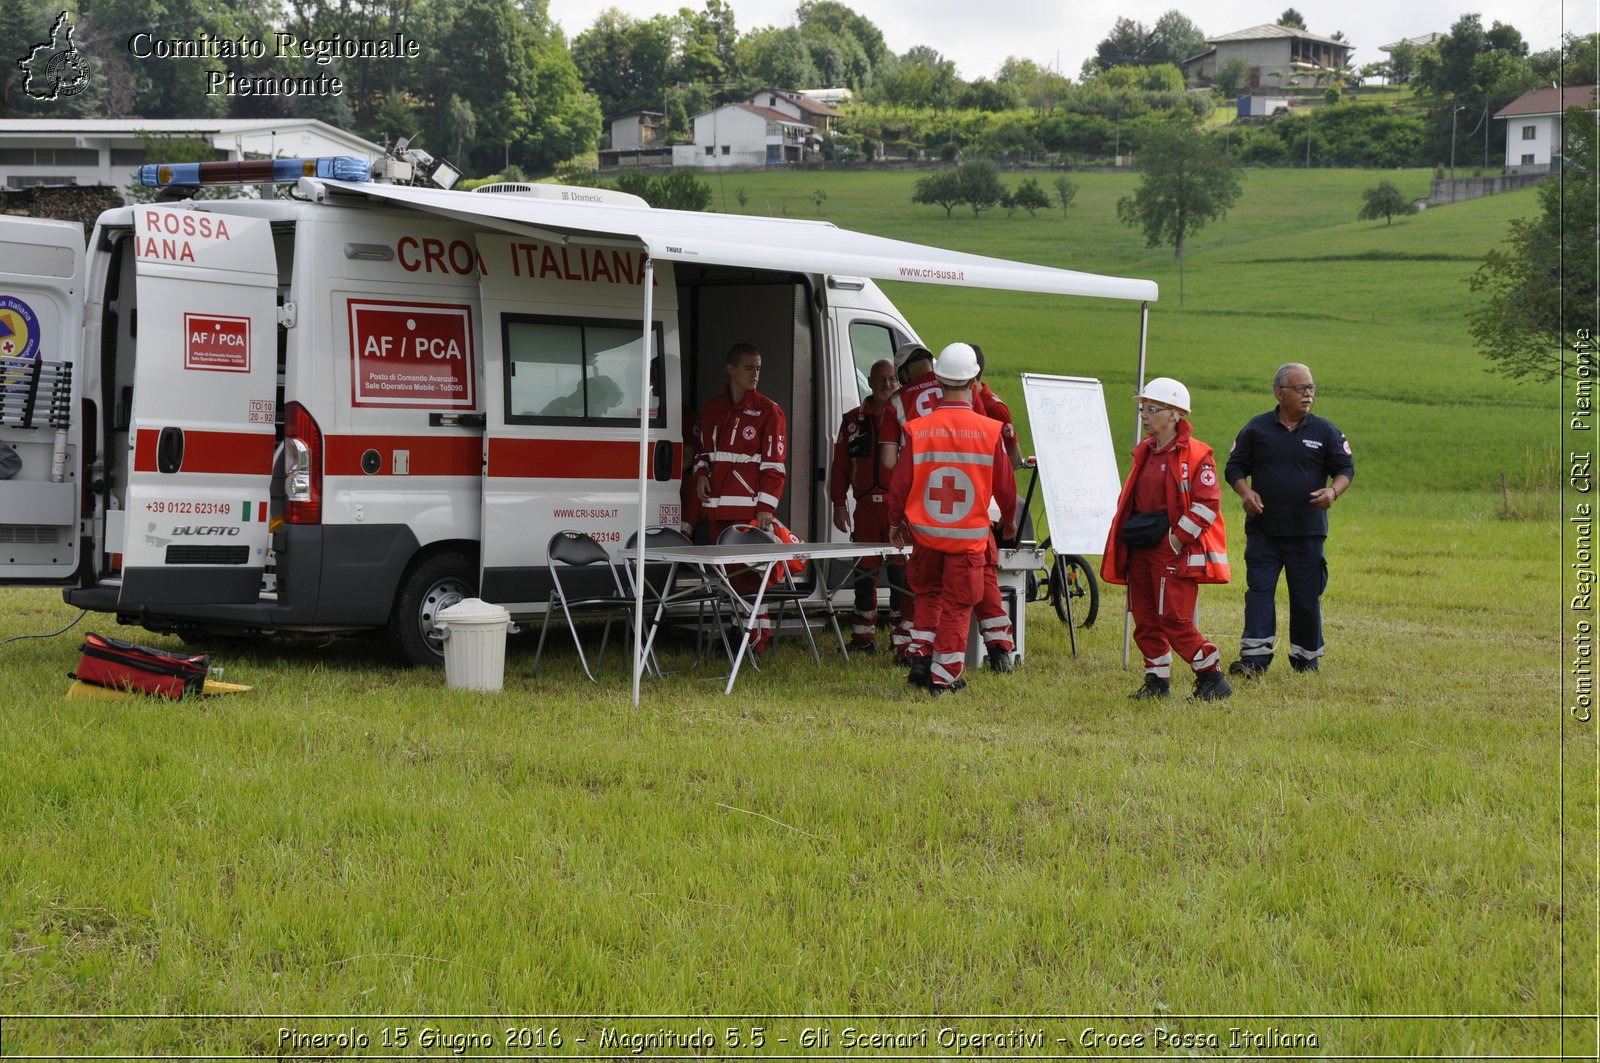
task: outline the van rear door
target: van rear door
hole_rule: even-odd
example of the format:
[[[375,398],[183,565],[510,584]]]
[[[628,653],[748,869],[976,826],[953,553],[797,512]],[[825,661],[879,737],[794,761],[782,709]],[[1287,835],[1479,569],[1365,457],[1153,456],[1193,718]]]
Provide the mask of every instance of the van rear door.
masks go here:
[[[0,489],[0,580],[7,582],[62,582],[74,575],[79,557],[81,420],[79,403],[85,263],[83,228],[75,223],[0,216],[0,441],[16,452],[16,460],[0,452]]]
[[[246,603],[258,600],[269,540],[267,518],[274,445],[278,271],[270,224],[263,219],[220,214],[193,207],[151,206],[136,208],[137,331],[121,605]]]

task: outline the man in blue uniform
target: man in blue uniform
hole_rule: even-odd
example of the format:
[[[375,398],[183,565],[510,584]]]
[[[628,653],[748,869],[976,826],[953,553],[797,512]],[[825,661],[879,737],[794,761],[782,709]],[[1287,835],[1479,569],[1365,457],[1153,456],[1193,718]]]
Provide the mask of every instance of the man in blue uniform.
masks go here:
[[[1289,596],[1289,662],[1296,671],[1316,671],[1324,650],[1319,600],[1328,578],[1323,546],[1329,529],[1327,511],[1349,487],[1355,474],[1350,444],[1341,431],[1330,422],[1311,413],[1317,389],[1308,366],[1289,362],[1278,369],[1272,382],[1278,407],[1249,421],[1234,440],[1224,475],[1241,499],[1245,514],[1247,587],[1240,659],[1231,664],[1229,673],[1248,677],[1264,674],[1273,658],[1276,640],[1275,592],[1280,572],[1285,575]]]

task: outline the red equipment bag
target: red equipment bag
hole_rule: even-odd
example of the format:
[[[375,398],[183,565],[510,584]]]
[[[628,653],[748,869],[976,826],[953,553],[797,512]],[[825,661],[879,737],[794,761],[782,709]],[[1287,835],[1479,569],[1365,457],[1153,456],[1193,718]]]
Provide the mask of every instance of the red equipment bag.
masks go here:
[[[82,654],[74,678],[92,685],[152,694],[176,700],[187,694],[201,694],[209,667],[208,655],[187,656],[145,647],[89,632],[81,648]]]
[[[792,545],[806,542],[780,521],[774,519],[770,529],[771,533],[780,543]],[[782,562],[791,574],[798,575],[804,571],[807,561],[796,558]],[[781,566],[775,566],[768,582],[770,586],[779,586],[783,581],[783,572]]]

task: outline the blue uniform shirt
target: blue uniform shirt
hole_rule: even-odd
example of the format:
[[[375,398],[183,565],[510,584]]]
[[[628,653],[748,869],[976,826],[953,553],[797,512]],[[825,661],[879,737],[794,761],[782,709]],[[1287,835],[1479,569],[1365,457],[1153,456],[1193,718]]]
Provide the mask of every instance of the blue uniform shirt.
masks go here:
[[[1325,536],[1329,533],[1327,511],[1311,505],[1308,496],[1341,474],[1353,478],[1354,468],[1349,442],[1340,430],[1330,422],[1309,412],[1294,432],[1284,427],[1276,409],[1252,418],[1239,433],[1231,449],[1224,475],[1230,485],[1245,477],[1263,501],[1263,513],[1245,518],[1245,531],[1277,536]]]

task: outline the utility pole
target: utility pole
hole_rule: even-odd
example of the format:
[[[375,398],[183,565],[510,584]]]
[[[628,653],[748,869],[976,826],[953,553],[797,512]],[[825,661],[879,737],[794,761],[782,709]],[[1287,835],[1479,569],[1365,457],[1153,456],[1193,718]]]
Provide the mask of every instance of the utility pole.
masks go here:
[[[1452,115],[1451,159],[1450,164],[1450,177],[1453,181],[1455,175],[1456,134],[1457,126],[1457,117],[1460,111],[1465,109],[1465,105],[1455,106]]]
[[[1479,123],[1484,129],[1484,154],[1483,169],[1486,174],[1488,170],[1489,147],[1490,131],[1487,125],[1487,99],[1486,97],[1484,111]]]

